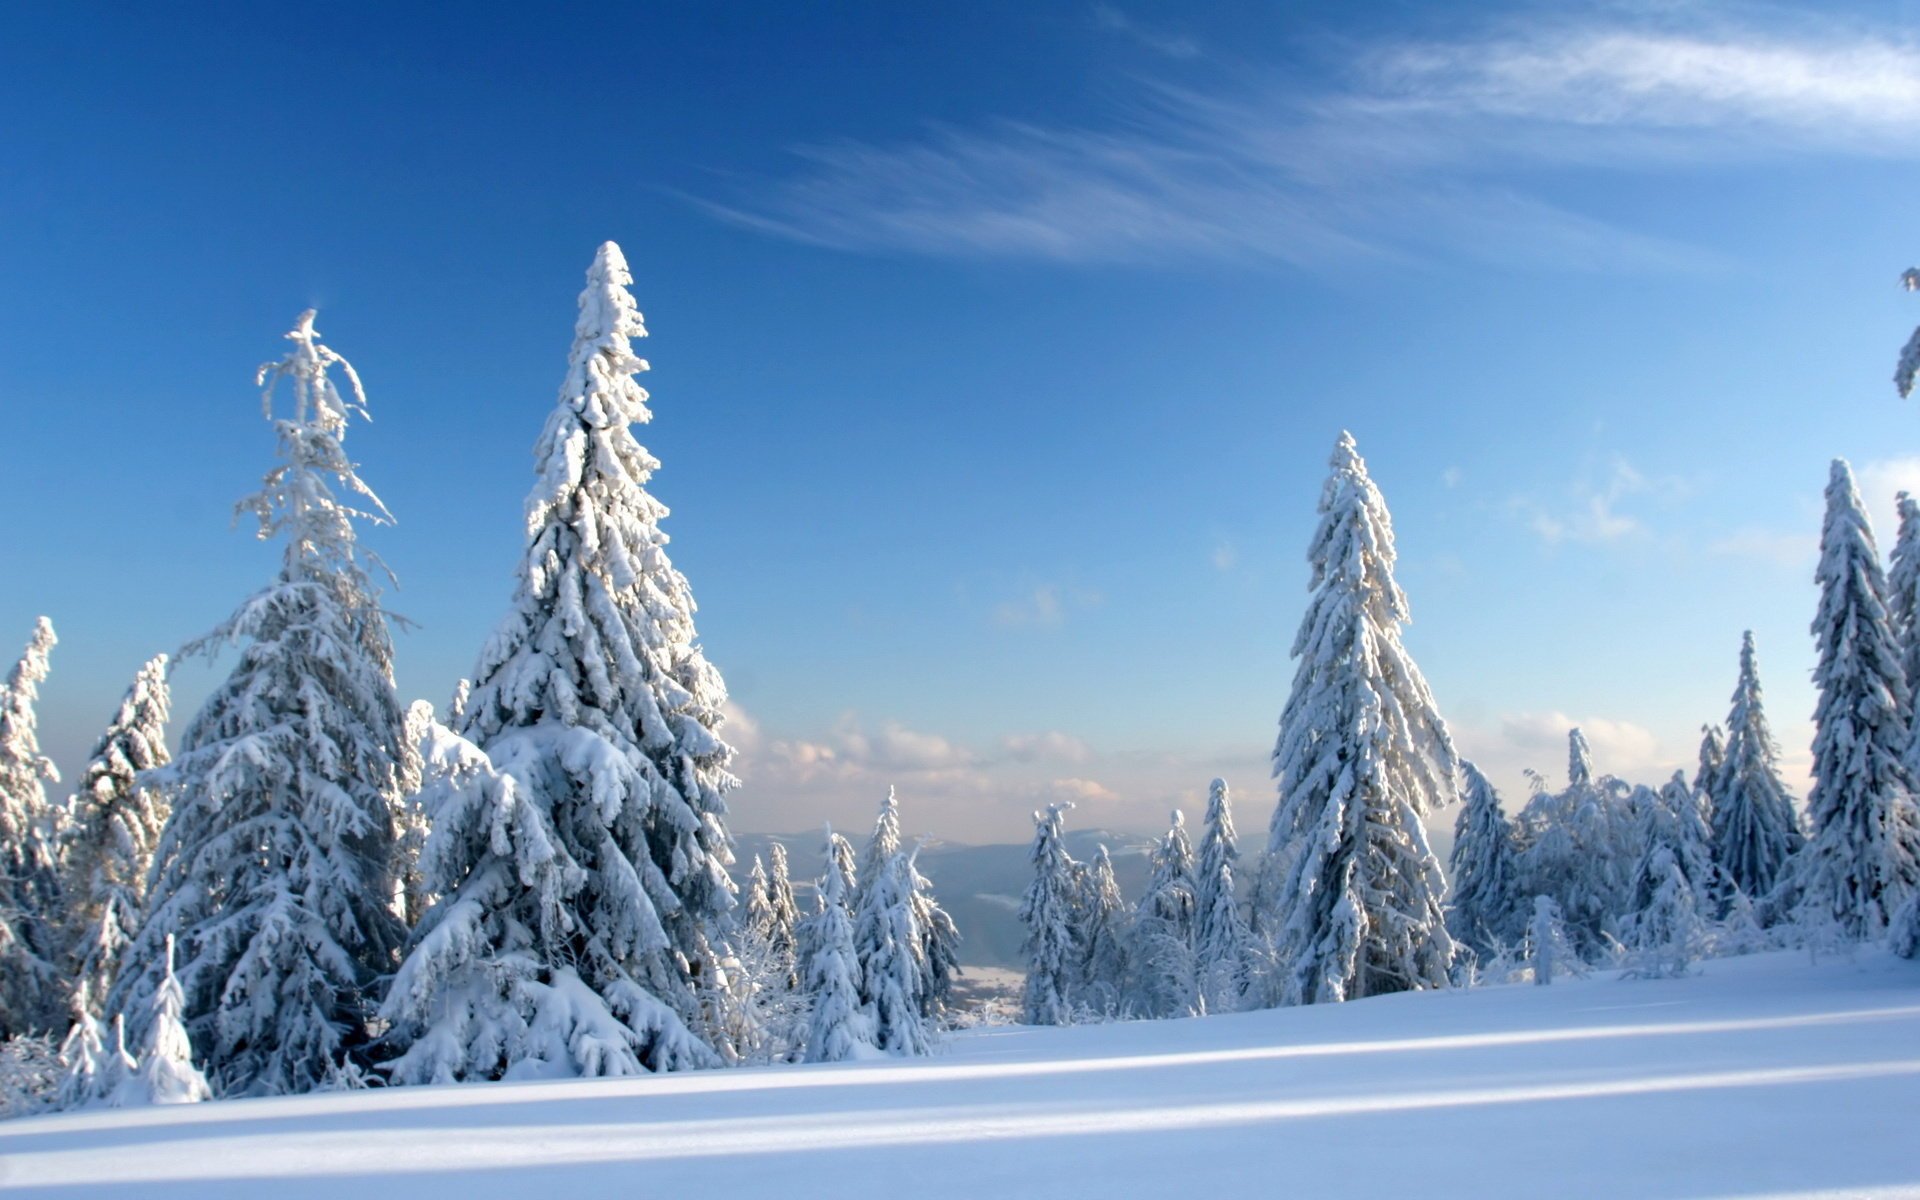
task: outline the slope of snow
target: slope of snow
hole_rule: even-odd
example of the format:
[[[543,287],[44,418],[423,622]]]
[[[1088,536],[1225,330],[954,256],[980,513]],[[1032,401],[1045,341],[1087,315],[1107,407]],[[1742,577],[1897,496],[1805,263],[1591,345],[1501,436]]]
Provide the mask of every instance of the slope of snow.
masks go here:
[[[1776,954],[1707,963],[1703,974],[1676,981],[1591,980],[1378,998],[1339,1005],[1202,1019],[1054,1029],[990,1027],[953,1036],[933,1060],[689,1073],[632,1080],[430,1087],[33,1118],[0,1125],[0,1189],[21,1194],[162,1197],[405,1195],[411,1198],[659,1196],[1129,1196],[1215,1192],[1301,1196],[1920,1196],[1914,1125],[1920,1114],[1920,965],[1868,951],[1850,962]]]

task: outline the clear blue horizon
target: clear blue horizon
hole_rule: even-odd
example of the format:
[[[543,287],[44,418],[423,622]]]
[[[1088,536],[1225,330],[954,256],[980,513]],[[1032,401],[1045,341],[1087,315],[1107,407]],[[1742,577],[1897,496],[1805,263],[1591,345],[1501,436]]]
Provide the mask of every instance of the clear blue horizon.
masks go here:
[[[1829,459],[1854,463],[1886,549],[1895,489],[1920,485],[1914,413],[1889,384],[1895,353],[1920,316],[1896,277],[1918,254],[1907,210],[1920,178],[1920,29],[1910,2],[1889,6],[1682,5],[977,5],[945,13],[887,6],[466,9],[455,22],[410,8],[52,5],[0,15],[0,221],[0,565],[0,657],[48,613],[61,635],[40,711],[43,744],[75,771],[140,662],[208,630],[274,571],[278,553],[227,522],[274,456],[251,376],[303,308],[365,378],[373,418],[347,444],[399,523],[362,534],[398,575],[400,693],[441,703],[507,605],[534,442],[562,375],[582,273],[599,241],[623,245],[650,331],[651,448],[674,561],[692,581],[703,641],[738,703],[736,829],[774,832],[867,821],[889,782],[900,787],[908,828],[965,841],[1023,840],[1036,804],[1074,798],[1073,825],[1150,830],[1221,774],[1234,784],[1243,837],[1258,842],[1274,799],[1265,761],[1290,681],[1316,499],[1336,433],[1351,428],[1392,510],[1414,622],[1405,635],[1461,745],[1517,803],[1527,766],[1559,776],[1569,724],[1586,726],[1602,769],[1650,783],[1693,763],[1701,723],[1724,719],[1742,629],[1755,629],[1772,719],[1800,791],[1809,741],[1813,545]],[[214,678],[194,663],[175,673],[182,717]]]

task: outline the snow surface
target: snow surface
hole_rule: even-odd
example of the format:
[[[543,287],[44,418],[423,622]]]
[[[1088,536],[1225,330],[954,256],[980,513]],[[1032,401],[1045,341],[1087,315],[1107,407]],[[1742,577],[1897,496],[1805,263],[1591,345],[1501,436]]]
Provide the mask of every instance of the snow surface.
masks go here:
[[[1920,965],[1875,952],[1813,964],[1796,952],[1714,961],[1684,980],[1622,981],[1607,973],[1587,980],[1409,995],[1203,1019],[1060,1028],[988,1027],[953,1036],[936,1059],[696,1072],[634,1079],[425,1087],[41,1117],[0,1124],[0,1188],[17,1194],[166,1197],[405,1195],[411,1198],[659,1196],[922,1197],[1240,1194],[1451,1197],[1920,1196],[1914,1129],[1920,1110]]]

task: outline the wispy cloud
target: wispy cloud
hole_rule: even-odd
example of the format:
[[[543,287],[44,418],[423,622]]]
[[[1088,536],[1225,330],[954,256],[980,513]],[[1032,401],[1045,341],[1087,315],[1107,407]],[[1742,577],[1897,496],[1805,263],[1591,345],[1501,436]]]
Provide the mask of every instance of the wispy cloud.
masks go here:
[[[1098,3],[1092,7],[1093,20],[1098,28],[1126,39],[1154,53],[1171,59],[1184,61],[1201,57],[1203,51],[1200,43],[1191,36],[1169,32],[1142,22],[1111,5]]]
[[[1796,532],[1773,531],[1749,527],[1709,543],[1709,553],[1725,557],[1749,560],[1785,568],[1806,568],[1810,571],[1817,557],[1818,537],[1812,529]]]
[[[1098,606],[1104,598],[1098,591],[1044,582],[1034,586],[1014,598],[996,605],[992,613],[995,624],[1008,628],[1033,627],[1053,627],[1061,624],[1069,612]]]
[[[1685,493],[1685,486],[1676,479],[1650,480],[1625,460],[1616,457],[1597,477],[1580,478],[1570,489],[1569,504],[1549,505],[1527,496],[1514,499],[1512,508],[1542,540],[1550,545],[1566,542],[1599,543],[1619,542],[1648,532],[1641,518],[1623,510],[1623,505],[1634,496],[1650,495],[1671,500]]]
[[[1495,31],[1477,38],[1395,44],[1355,59],[1338,85],[1315,91],[1292,84],[1296,72],[1269,71],[1227,90],[1145,84],[1102,125],[1062,126],[1015,120],[932,130],[918,140],[888,145],[845,141],[802,148],[796,172],[755,186],[754,199],[706,205],[727,219],[780,236],[853,251],[1090,262],[1210,259],[1277,262],[1322,270],[1357,259],[1413,261],[1445,256],[1597,270],[1698,269],[1715,261],[1690,247],[1618,226],[1546,199],[1530,185],[1542,168],[1699,170],[1731,158],[1793,154],[1920,155],[1920,48],[1881,34],[1641,27],[1590,20],[1536,32]],[[1192,55],[1113,8],[1101,7],[1095,21],[1112,32],[1160,44],[1171,59]]]

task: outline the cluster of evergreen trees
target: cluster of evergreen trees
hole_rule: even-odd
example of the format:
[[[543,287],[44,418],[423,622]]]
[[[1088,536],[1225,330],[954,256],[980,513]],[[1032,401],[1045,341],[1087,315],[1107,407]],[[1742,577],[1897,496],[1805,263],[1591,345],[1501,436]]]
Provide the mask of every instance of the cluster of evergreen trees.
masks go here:
[[[388,1082],[617,1075],[786,1057],[837,1058],[860,1050],[920,1054],[951,993],[956,933],[900,839],[891,797],[857,883],[850,854],[822,885],[820,913],[799,921],[782,854],[757,872],[741,913],[725,819],[731,749],[721,735],[726,689],[696,640],[692,591],[666,555],[665,509],[645,488],[656,463],[630,428],[651,418],[632,340],[646,335],[619,247],[605,243],[587,273],[566,379],[538,442],[525,550],[509,610],[445,712],[398,702],[378,561],[359,546],[355,527],[392,519],[343,450],[350,418],[367,414],[359,377],[302,315],[286,356],[258,373],[281,459],[239,508],[284,547],[279,574],[188,653],[237,649],[238,661],[168,753],[166,658],[144,666],[69,800],[48,797],[56,773],[37,747],[33,708],[55,635],[44,618],[0,696],[0,1029],[12,1061],[58,1064],[60,1103],[174,1101]]]
[[[1753,638],[1746,633],[1726,728],[1707,727],[1693,780],[1679,772],[1657,789],[1596,773],[1584,736],[1571,730],[1566,787],[1554,792],[1536,775],[1534,794],[1512,819],[1483,773],[1458,755],[1425,681],[1399,639],[1409,608],[1393,576],[1395,549],[1389,512],[1348,434],[1337,442],[1309,550],[1311,600],[1291,652],[1298,663],[1272,762],[1280,793],[1265,852],[1243,897],[1234,888],[1234,838],[1225,782],[1214,781],[1198,862],[1176,811],[1145,893],[1130,907],[1118,893],[1104,847],[1093,866],[1076,863],[1064,851],[1062,805],[1036,815],[1032,880],[1020,912],[1029,932],[1025,1020],[1045,1024],[1106,1015],[1167,1016],[1252,1006],[1325,1002],[1453,984],[1529,964],[1537,982],[1602,961],[1653,977],[1680,974],[1700,955],[1797,942],[1855,941],[1886,935],[1897,953],[1920,954],[1920,719],[1920,503],[1901,495],[1899,540],[1884,571],[1848,465],[1833,463],[1818,572],[1815,779],[1804,822],[1778,772],[1778,753],[1764,711]],[[1448,873],[1428,846],[1422,818],[1460,801]]]

